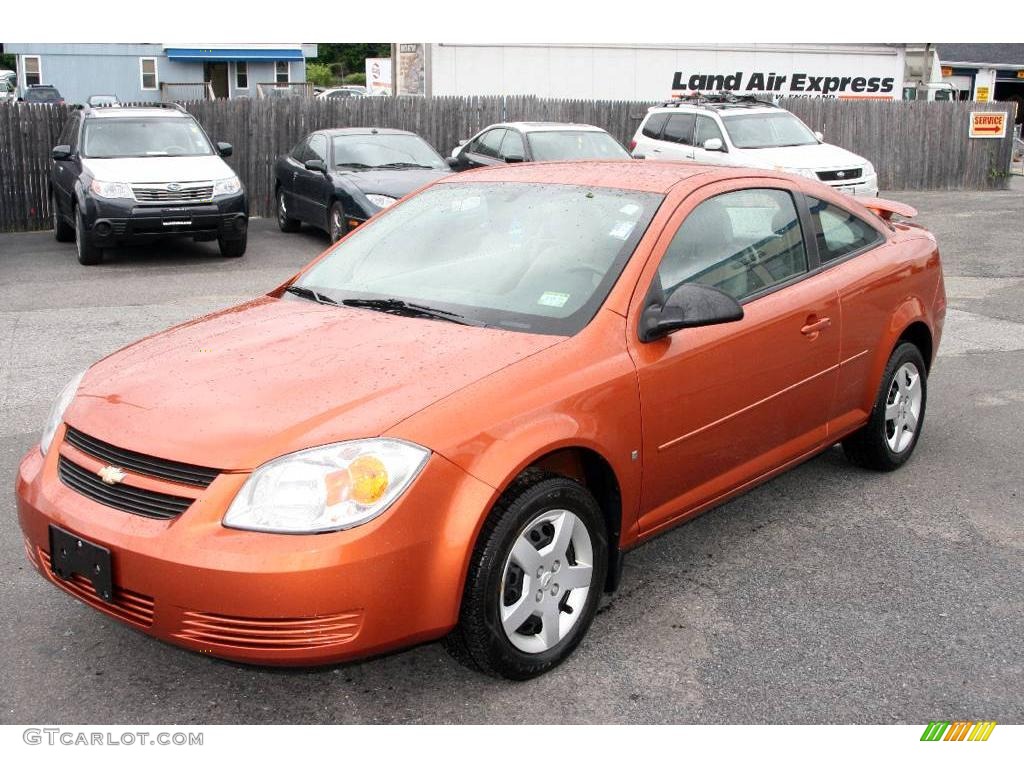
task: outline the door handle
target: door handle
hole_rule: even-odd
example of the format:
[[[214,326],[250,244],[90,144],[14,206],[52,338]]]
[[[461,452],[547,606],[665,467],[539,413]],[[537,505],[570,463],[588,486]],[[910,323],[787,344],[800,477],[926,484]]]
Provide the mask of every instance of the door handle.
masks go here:
[[[831,319],[827,317],[815,320],[815,316],[810,316],[807,322],[801,329],[801,333],[812,339],[816,338],[820,332],[831,326]]]

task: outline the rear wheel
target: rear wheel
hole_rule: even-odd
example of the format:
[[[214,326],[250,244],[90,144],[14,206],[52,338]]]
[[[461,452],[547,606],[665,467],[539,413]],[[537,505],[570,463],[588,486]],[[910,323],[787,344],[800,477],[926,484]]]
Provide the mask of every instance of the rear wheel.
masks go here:
[[[88,234],[85,230],[84,221],[80,209],[76,206],[74,210],[75,224],[74,231],[77,255],[79,263],[83,265],[96,265],[101,263],[103,255],[103,250],[89,242]]]
[[[287,204],[283,189],[278,189],[277,194],[277,218],[280,230],[284,232],[295,232],[299,230],[301,225],[300,220],[291,217]]]
[[[346,235],[348,231],[348,227],[343,208],[340,202],[335,201],[331,206],[329,216],[329,228],[328,232],[332,243],[336,242]]]
[[[445,642],[456,658],[488,674],[513,679],[527,679],[546,672],[564,661],[582,640],[596,613],[607,571],[607,541],[603,515],[591,494],[577,482],[531,470],[518,479],[494,508],[479,538],[467,579],[458,626]]]
[[[60,212],[58,205],[56,193],[51,193],[51,206],[55,239],[59,242],[70,242],[75,240],[75,227],[69,224]]]
[[[898,345],[888,361],[877,398],[868,422],[862,429],[845,439],[842,444],[845,454],[852,463],[868,468],[884,471],[892,471],[903,465],[913,453],[923,427],[927,398],[927,373],[925,363],[918,347],[907,341]]]

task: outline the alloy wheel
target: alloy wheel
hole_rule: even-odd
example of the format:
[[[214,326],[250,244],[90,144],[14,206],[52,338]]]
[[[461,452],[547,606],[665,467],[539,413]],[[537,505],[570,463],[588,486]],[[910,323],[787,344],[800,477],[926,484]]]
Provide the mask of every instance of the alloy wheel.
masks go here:
[[[914,363],[908,361],[898,368],[889,387],[885,410],[885,431],[887,444],[892,452],[898,454],[908,449],[913,442],[918,427],[923,399],[923,392],[920,372]]]

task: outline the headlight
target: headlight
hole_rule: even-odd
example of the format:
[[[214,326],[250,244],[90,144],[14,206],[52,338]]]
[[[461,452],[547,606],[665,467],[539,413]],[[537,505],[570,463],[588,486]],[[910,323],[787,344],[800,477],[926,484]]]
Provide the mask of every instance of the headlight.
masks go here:
[[[74,377],[70,381],[59,394],[53,405],[41,435],[40,444],[40,449],[44,457],[49,450],[56,432],[62,421],[65,412],[75,396],[86,371],[82,371]]]
[[[379,208],[386,208],[397,202],[396,198],[384,195],[376,194],[367,194],[366,197],[371,203]]]
[[[301,451],[272,460],[255,470],[238,493],[223,519],[223,526],[248,530],[282,533],[314,533],[341,530],[364,524],[381,514],[401,495],[419,473],[430,455],[430,451],[417,445],[399,440],[381,438],[343,442]]]
[[[872,176],[876,174],[873,164],[869,162],[866,162],[864,167],[862,173],[864,177]]]
[[[106,198],[124,198],[133,199],[134,197],[130,185],[124,182],[107,182],[94,179],[90,185],[90,190],[97,195]]]
[[[216,196],[234,194],[241,190],[241,183],[237,176],[233,176],[228,178],[215,181],[213,193]]]

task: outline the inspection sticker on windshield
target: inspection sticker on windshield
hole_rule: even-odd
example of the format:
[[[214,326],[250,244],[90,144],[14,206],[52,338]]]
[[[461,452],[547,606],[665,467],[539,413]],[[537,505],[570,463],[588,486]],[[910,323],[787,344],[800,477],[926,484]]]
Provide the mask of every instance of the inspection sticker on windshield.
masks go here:
[[[628,216],[635,216],[641,210],[639,205],[632,203],[627,203],[620,208],[619,211],[621,213]]]
[[[558,308],[564,307],[570,297],[570,294],[557,292],[552,292],[548,291],[543,293],[537,302],[539,305]]]
[[[609,236],[622,240],[626,240],[631,233],[636,223],[632,221],[618,221],[612,228],[609,233]]]

